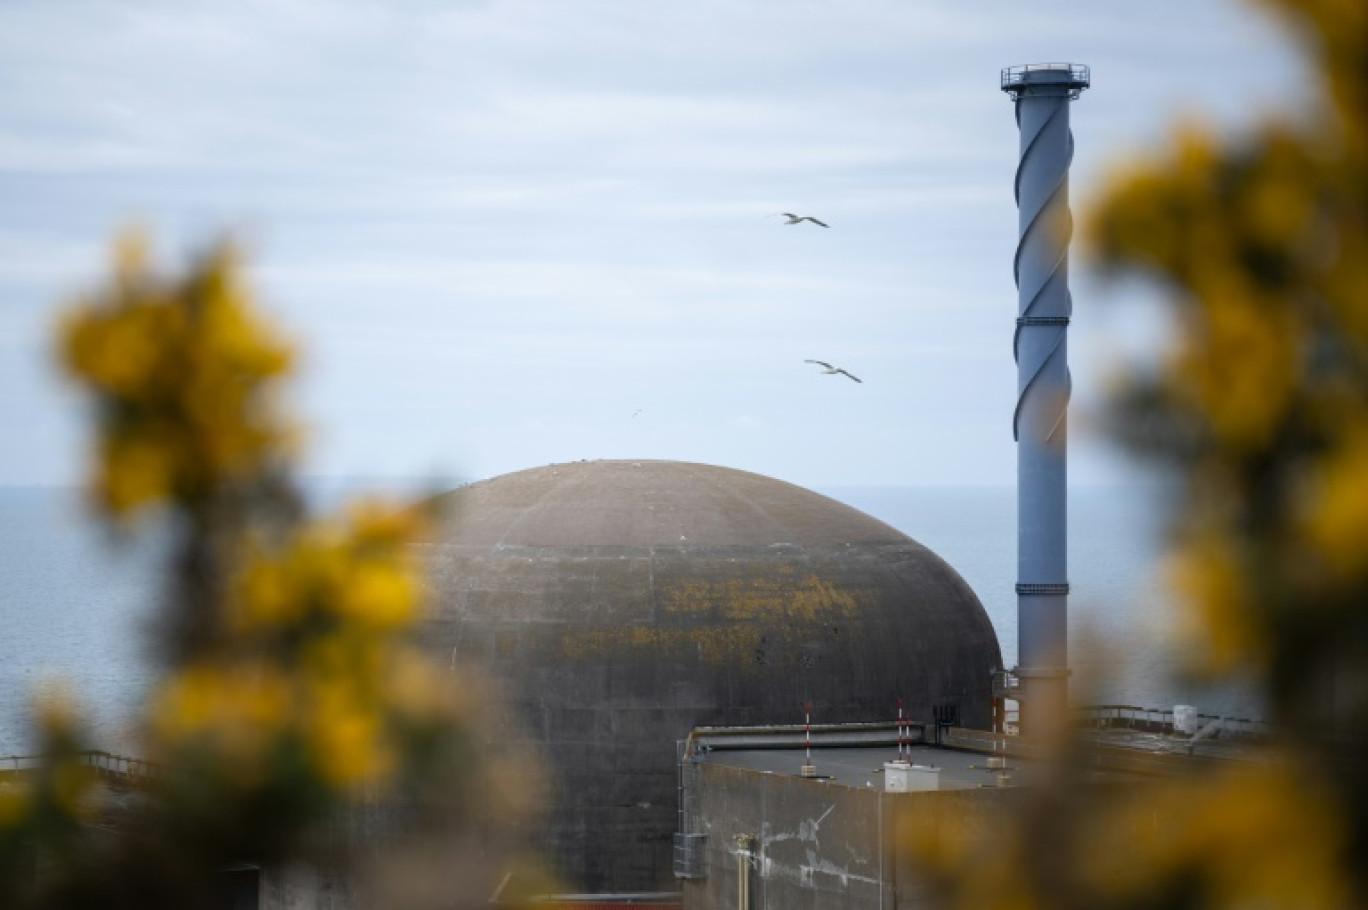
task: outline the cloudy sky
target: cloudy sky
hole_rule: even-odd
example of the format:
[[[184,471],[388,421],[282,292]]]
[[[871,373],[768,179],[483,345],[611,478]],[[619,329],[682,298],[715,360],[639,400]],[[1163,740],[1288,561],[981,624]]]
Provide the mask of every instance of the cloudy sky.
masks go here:
[[[0,484],[70,483],[82,470],[81,402],[50,369],[48,346],[55,306],[103,274],[111,235],[129,222],[149,227],[168,267],[225,232],[244,242],[262,301],[306,352],[292,399],[312,431],[306,471],[317,476],[480,478],[555,461],[616,457],[696,460],[751,470],[807,485],[1012,483],[1014,171],[1018,136],[998,71],[1009,64],[1064,60],[1091,65],[1094,86],[1075,106],[1074,207],[1084,206],[1114,162],[1155,147],[1178,116],[1237,131],[1308,91],[1286,37],[1248,6],[1224,0],[1158,0],[1129,4],[1002,0],[448,0],[236,0],[230,4],[171,0],[0,1]],[[1076,389],[1085,408],[1119,353],[1139,357],[1159,326],[1147,295],[1099,287],[1076,261],[1071,348]],[[1076,431],[1072,477],[1077,484],[1127,479],[1129,468]],[[804,358],[835,361],[865,381],[820,375]],[[778,211],[813,213],[832,227],[783,226]]]

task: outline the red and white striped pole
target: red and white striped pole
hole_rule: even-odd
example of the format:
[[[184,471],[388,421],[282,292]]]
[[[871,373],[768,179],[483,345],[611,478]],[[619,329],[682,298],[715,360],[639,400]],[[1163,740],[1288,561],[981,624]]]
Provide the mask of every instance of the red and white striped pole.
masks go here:
[[[903,709],[903,700],[899,696],[896,700],[898,709],[897,729],[898,749],[898,761],[904,761],[904,747],[905,743],[904,736]]]

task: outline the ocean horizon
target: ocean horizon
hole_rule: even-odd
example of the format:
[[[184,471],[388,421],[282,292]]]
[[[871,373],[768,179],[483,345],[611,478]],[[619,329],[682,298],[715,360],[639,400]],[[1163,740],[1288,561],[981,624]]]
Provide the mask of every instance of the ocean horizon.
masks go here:
[[[44,686],[61,685],[74,694],[91,719],[97,746],[113,751],[133,749],[124,733],[156,675],[149,628],[160,594],[158,577],[165,541],[153,532],[121,539],[108,535],[85,514],[75,487],[0,487],[0,755],[21,754],[32,747],[28,717],[34,693]],[[1187,703],[1208,714],[1259,719],[1262,710],[1255,691],[1237,682],[1205,687],[1184,678],[1182,669],[1190,655],[1174,640],[1175,606],[1161,579],[1163,506],[1155,486],[1137,485],[1070,488],[1069,497],[1070,662],[1074,703],[1126,704],[1163,710]],[[982,601],[998,636],[1006,667],[1016,660],[1016,502],[1014,486],[814,487],[816,491],[876,517],[931,549],[957,570]],[[353,481],[312,484],[311,498],[323,508],[367,487]],[[390,483],[387,489],[416,492],[421,486]]]

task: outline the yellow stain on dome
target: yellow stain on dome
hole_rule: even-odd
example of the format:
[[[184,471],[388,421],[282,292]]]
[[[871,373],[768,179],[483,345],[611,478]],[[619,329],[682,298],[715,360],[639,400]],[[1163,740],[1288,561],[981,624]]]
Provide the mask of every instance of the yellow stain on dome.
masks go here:
[[[852,616],[866,599],[862,592],[850,592],[811,573],[799,579],[771,576],[721,580],[696,580],[669,585],[662,592],[660,602],[663,615],[710,613],[723,620],[748,620],[761,617],[808,621],[829,620]]]
[[[561,638],[561,650],[566,659],[584,660],[629,652],[653,651],[659,654],[696,652],[704,663],[717,666],[734,665],[754,652],[759,643],[760,629],[717,625],[691,628],[644,626],[632,626],[565,633]]]
[[[748,621],[764,618],[769,623],[834,623],[852,619],[868,599],[866,592],[846,590],[811,573],[801,578],[770,577],[688,582],[668,585],[660,592],[661,624],[569,631],[561,636],[561,651],[568,659],[581,660],[630,651],[654,650],[659,653],[696,652],[706,664],[733,665],[751,660],[766,628]],[[673,625],[681,616],[700,617],[707,615],[709,622]]]

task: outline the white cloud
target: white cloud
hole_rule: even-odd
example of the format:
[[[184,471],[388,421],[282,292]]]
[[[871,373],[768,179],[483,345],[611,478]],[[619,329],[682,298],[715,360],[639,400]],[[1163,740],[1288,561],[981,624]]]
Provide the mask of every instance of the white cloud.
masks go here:
[[[1293,98],[1302,90],[1297,68],[1266,26],[1231,2],[1131,4],[1123,17],[1101,4],[884,0],[659,3],[636,0],[490,0],[483,2],[81,0],[0,4],[0,333],[41,361],[44,305],[98,275],[111,230],[134,217],[152,226],[165,250],[191,250],[225,226],[246,235],[263,295],[310,350],[302,391],[331,447],[315,458],[363,474],[434,462],[511,467],[638,443],[660,457],[689,457],[826,483],[890,481],[902,476],[1011,479],[998,411],[1010,408],[1016,127],[996,81],[1002,65],[1059,58],[1093,65],[1094,86],[1075,109],[1075,198],[1088,195],[1113,147],[1152,142],[1180,101],[1236,124],[1263,98]],[[48,433],[0,462],[0,482],[50,478],[76,470]],[[856,398],[831,385],[793,387],[804,357],[854,358],[871,378]],[[813,456],[800,441],[812,407],[859,444],[860,461]],[[13,426],[62,406],[32,377],[26,395],[0,399],[0,423]],[[786,228],[770,215],[781,210],[813,212],[833,224],[829,231]],[[653,402],[629,437],[615,422],[632,399]],[[917,443],[932,430],[952,450],[991,453],[965,460]],[[533,438],[527,421],[554,422],[552,438]],[[1075,379],[1087,383],[1097,368],[1080,355]]]

